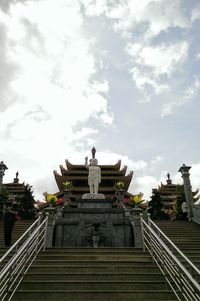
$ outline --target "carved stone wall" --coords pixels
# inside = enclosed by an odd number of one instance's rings
[[[63,211],[62,216],[58,216],[55,220],[54,233],[54,245],[60,247],[129,247],[134,246],[134,240],[132,227],[129,219],[125,215],[123,209],[117,208],[112,208],[112,200],[84,200],[80,200],[80,206],[77,208],[65,208]]]

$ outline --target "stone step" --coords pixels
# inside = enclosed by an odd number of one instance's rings
[[[88,247],[80,248],[73,248],[65,247],[61,248],[55,247],[51,247],[53,248],[47,248],[45,251],[47,254],[48,252],[53,253],[57,252],[66,253],[81,253],[79,252],[84,253],[109,253],[110,255],[110,252],[114,253],[118,253],[122,254],[128,252],[134,253],[135,252],[142,251],[142,248],[131,248],[127,247],[121,248],[112,248],[104,247],[92,248]]]
[[[159,271],[157,267],[151,263],[146,264],[141,264],[124,265],[120,264],[113,266],[115,265],[104,265],[106,264],[98,265],[94,264],[90,265],[86,265],[82,264],[81,266],[74,263],[73,266],[68,264],[69,265],[50,265],[36,264],[30,268],[30,272],[39,273],[44,273],[48,274],[53,273],[56,271],[62,278],[62,274],[66,272],[67,271],[69,271],[73,273],[88,273],[86,272],[97,273],[101,272],[108,273],[122,273],[120,274],[129,273],[139,273],[143,272],[148,273],[154,273]]]
[[[167,301],[173,301],[177,300],[172,292],[168,290],[142,290],[144,291],[136,290],[122,290],[118,288],[117,290],[58,290],[54,291],[44,290],[23,290],[25,291],[18,290],[11,301],[42,301],[46,300],[51,301],[90,301],[88,300],[97,301],[109,301],[113,300],[118,301],[153,301],[158,300]]]
[[[122,301],[167,300],[175,301],[174,295],[168,288],[164,277],[153,263],[151,256],[147,252],[143,252],[141,249],[121,248],[117,249],[107,248],[96,249],[92,248],[83,249],[69,248],[52,248],[40,253],[37,259],[28,272],[15,295],[12,301],[42,301],[46,300],[51,301],[84,301],[88,300],[99,301]]]
[[[135,274],[134,271],[129,272],[120,270],[117,274],[114,270],[113,272],[105,270],[101,272],[93,271],[88,272],[83,270],[82,273],[79,271],[72,273],[70,268],[70,272],[67,273],[65,268],[61,271],[59,271],[59,275],[60,275],[63,281],[70,280],[76,281],[77,280],[97,280],[105,280],[103,281],[112,280],[129,281],[138,281],[147,280],[149,279],[149,275],[150,269],[146,269],[146,273],[143,271],[139,271],[136,267],[135,270]],[[58,278],[58,270],[57,272],[53,271],[49,271],[45,273],[43,272],[39,272],[37,273],[32,271],[32,268],[31,271],[26,274],[25,279],[26,281],[35,280],[40,280],[40,281],[48,279],[49,280],[57,280]],[[151,278],[153,281],[162,279],[162,274],[158,272],[156,273],[152,271],[151,272]]]
[[[20,288],[20,289],[25,290],[47,290],[52,291],[57,290],[55,291],[62,290],[89,290],[87,289],[94,290],[115,290],[119,289],[126,290],[161,290],[166,288],[166,282],[163,280],[144,280],[140,281],[136,280],[131,281],[121,280],[110,281],[98,280],[75,280],[77,281],[71,280],[51,280],[47,279],[46,281],[42,280],[41,281],[37,280],[36,281],[32,280],[28,281],[24,280]]]
[[[116,255],[102,254],[94,254],[88,255],[84,254],[70,254],[72,255],[66,254],[58,254],[60,255],[54,254],[43,254],[41,253],[37,258],[37,260],[41,260],[39,261],[45,260],[45,261],[49,260],[53,261],[52,260],[56,261],[59,260],[66,260],[85,261],[92,261],[90,260],[102,261],[106,260],[113,261],[117,261],[122,259],[122,255],[121,257],[120,254]],[[130,255],[125,254],[123,257],[123,261],[127,261],[146,260],[152,260],[151,256],[148,254],[141,255],[141,253],[136,253],[134,254],[128,254]]]
[[[129,266],[136,265],[147,264],[152,265],[152,258],[148,257],[150,258],[140,257],[142,258],[137,258],[133,261],[127,260],[115,260],[117,261],[111,260],[100,260],[96,261],[90,260],[83,260],[79,261],[69,260],[57,260],[53,261],[49,260],[36,260],[36,263],[40,265],[40,264],[47,265],[68,265],[70,264],[71,266],[75,265],[79,265],[79,266],[83,265],[85,266],[94,264],[96,266],[106,265],[109,266],[109,265],[116,266]]]

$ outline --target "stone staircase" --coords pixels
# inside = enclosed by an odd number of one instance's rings
[[[192,222],[175,220],[173,221],[156,221],[157,226],[164,232],[181,251],[200,269],[200,225],[196,224]]]
[[[22,235],[30,226],[34,221],[32,220],[20,220],[15,223],[12,234],[12,244],[19,239]],[[0,224],[0,256],[2,256],[8,249],[9,248],[5,248],[4,241],[4,229],[3,222],[1,219]]]
[[[157,226],[168,236],[171,240],[194,265],[200,270],[200,225],[196,224],[192,222],[175,220],[173,221],[156,221]],[[180,257],[176,251],[174,253],[179,259],[186,268],[192,275],[195,280],[199,283],[200,283],[200,277],[197,273],[190,269],[187,262]]]
[[[105,301],[109,300],[124,301],[154,301],[178,300],[168,287],[163,276],[155,264],[153,264],[151,257],[148,253],[136,248],[99,248],[95,249],[89,248],[52,248],[40,253],[35,262],[29,270],[14,296],[12,301],[41,301],[45,300],[54,301]],[[157,221],[156,223],[163,231],[182,251],[199,269],[200,267],[200,226],[186,221]],[[13,241],[17,239],[28,227],[32,222],[21,221],[16,223],[13,233]],[[0,231],[0,251],[2,255],[4,251],[3,240],[3,229],[1,226]]]
[[[100,248],[96,249],[88,248],[77,249],[69,248],[52,248],[40,253],[36,261],[29,270],[14,296],[12,301],[42,301],[46,300],[51,301],[105,301],[109,300],[124,301],[141,301],[160,300],[164,301],[169,300],[176,300],[175,295],[168,288],[164,278],[157,267],[153,264],[151,256],[140,249],[134,248]]]

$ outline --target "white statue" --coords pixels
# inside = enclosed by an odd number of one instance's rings
[[[88,157],[86,157],[85,160],[85,167],[89,170],[88,181],[89,186],[90,190],[90,194],[98,194],[98,190],[99,184],[101,181],[101,170],[99,166],[97,166],[98,164],[98,160],[95,158],[90,159],[90,165],[88,165]]]

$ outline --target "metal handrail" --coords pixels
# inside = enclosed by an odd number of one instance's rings
[[[186,263],[187,269],[189,267],[191,271],[193,270],[192,274],[195,275],[195,274],[199,276],[200,278],[200,271],[188,258],[166,235],[163,232],[150,218],[148,218],[148,222],[151,227],[153,226],[158,232],[159,233],[157,233],[160,238],[163,237],[168,244],[168,246],[173,253],[173,248],[185,261],[185,265]]]
[[[3,268],[0,274],[0,301],[10,301],[29,268],[34,261],[36,257],[41,250],[45,250],[46,236],[47,227],[48,221],[48,213],[43,221],[38,220],[38,225],[31,234],[28,238],[22,245],[17,252]]]
[[[161,230],[149,218],[147,223],[141,215],[141,224],[143,240],[143,250],[148,250],[152,256],[154,260],[163,274],[168,284],[171,288],[179,301],[200,301],[200,286],[193,274],[200,276],[200,272],[186,256],[181,252]],[[176,255],[172,251],[170,248],[171,247],[176,250],[179,255],[181,259],[178,259]],[[167,245],[161,238],[162,235],[167,241],[169,245]],[[188,263],[186,268],[182,263],[182,259],[183,260]],[[188,265],[192,271],[192,275],[188,270]],[[155,229],[159,232],[155,233]]]

